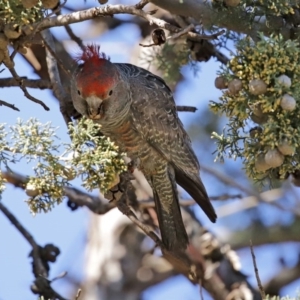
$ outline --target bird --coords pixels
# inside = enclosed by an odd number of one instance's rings
[[[112,141],[134,161],[138,161],[138,166],[151,186],[163,245],[167,250],[175,252],[185,251],[189,243],[180,208],[177,187],[178,183],[195,200],[212,222],[216,221],[217,216],[208,196],[199,174],[200,166],[197,158],[192,148],[191,141],[178,116],[172,92],[162,78],[140,67],[126,63],[113,63],[107,55],[100,51],[100,46],[95,44],[89,44],[75,57],[77,67],[71,81],[71,96],[75,109],[82,115],[101,125],[101,133]]]

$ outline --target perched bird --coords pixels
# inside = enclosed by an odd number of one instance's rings
[[[116,143],[130,158],[139,162],[139,168],[143,173],[152,188],[163,243],[169,251],[180,251],[186,249],[188,242],[188,238],[183,222],[180,209],[176,182],[189,193],[200,206],[212,222],[216,222],[216,215],[208,197],[204,186],[199,176],[199,163],[191,146],[191,142],[177,114],[176,107],[171,91],[163,79],[146,70],[130,64],[120,63],[112,63],[106,55],[100,52],[100,46],[94,45],[88,45],[77,58],[79,64],[73,78],[71,91],[74,106],[78,112],[100,124],[102,133]]]

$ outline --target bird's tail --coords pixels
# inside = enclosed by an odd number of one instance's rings
[[[213,207],[210,201],[205,188],[199,176],[195,174],[188,174],[179,169],[175,169],[175,175],[177,183],[185,190],[189,193],[191,197],[195,200],[205,213],[212,222],[216,222],[217,216]]]
[[[183,250],[185,250],[189,242],[182,218],[179,201],[176,183],[174,174],[172,174],[172,170],[168,170],[167,175],[157,174],[152,177],[151,181],[153,189],[153,193],[158,219],[162,240],[162,241],[166,248],[170,251],[177,252]]]

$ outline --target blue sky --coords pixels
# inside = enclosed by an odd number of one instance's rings
[[[86,233],[89,222],[89,212],[85,209],[81,209],[71,212],[64,203],[56,207],[50,213],[32,216],[25,202],[26,196],[22,190],[8,186],[2,197],[3,203],[9,208],[34,237],[39,244],[53,243],[60,248],[61,252],[56,263],[52,264],[50,278],[58,275],[66,270],[80,280],[82,276],[83,252]],[[0,300],[13,300],[35,299],[34,295],[30,292],[29,287],[33,279],[28,254],[31,250],[28,243],[0,212],[0,238],[1,242],[0,253]],[[65,124],[59,112],[58,104],[49,91],[30,90],[33,96],[44,101],[50,108],[50,112],[46,112],[41,106],[35,104],[24,97],[22,91],[17,88],[0,89],[0,99],[16,105],[21,111],[17,112],[5,107],[0,106],[0,123],[15,124],[18,117],[24,120],[35,117],[44,123],[51,121],[54,127],[59,127],[58,134],[63,142],[69,141]],[[214,80],[219,64],[212,59],[208,64],[200,64],[201,70],[196,78],[187,66],[182,71],[186,80],[179,84],[175,95],[176,103],[183,105],[195,105],[200,110],[196,114],[180,113],[181,118],[187,127],[194,122],[205,125],[206,120],[200,118],[202,110],[207,108],[209,100],[216,100],[221,93],[214,88]],[[87,30],[89,22],[82,24],[77,24],[73,26],[74,31],[84,38],[84,42],[96,41],[100,43],[103,51],[109,54],[113,62],[129,62],[133,45],[138,42],[139,32],[134,25],[126,25],[100,37],[95,37]],[[287,260],[288,265],[293,265],[297,259],[300,245],[292,244],[260,247],[255,249],[261,276],[263,282],[270,278],[279,268],[278,258],[285,253],[289,254]],[[150,300],[157,300],[169,298],[175,299],[199,299],[199,288],[191,284],[182,276],[178,276],[146,291],[143,299]],[[229,174],[237,174],[241,166],[238,162],[227,162],[223,165],[214,162],[214,157],[211,153],[211,148],[195,139],[194,144],[202,164],[209,165]],[[233,228],[242,228],[241,224],[247,221],[246,213],[237,214],[220,220],[216,225],[210,224],[198,209],[197,213],[206,226],[218,235],[228,232]],[[228,188],[203,172],[202,177],[208,191],[209,195],[217,195],[223,191],[228,192]],[[256,285],[249,249],[244,249],[238,252],[242,262],[244,272],[248,275],[251,282]],[[264,207],[264,212],[268,213],[268,220],[272,223],[282,220],[282,215],[288,222],[292,217],[273,208]],[[36,78],[21,57],[17,55],[16,60],[17,71],[20,76],[27,76],[31,78]],[[52,32],[59,38],[65,40],[65,44],[70,53],[76,53],[78,47],[73,43],[67,42],[67,36],[62,28],[57,28]],[[67,296],[71,288],[66,281],[61,280],[55,283],[54,287],[63,294]],[[30,167],[23,162],[11,167],[24,175],[31,172]],[[284,294],[295,295],[299,282],[284,290]],[[5,71],[0,74],[1,78],[10,76],[9,72]],[[73,185],[79,186],[80,182],[76,180]],[[89,5],[95,5],[95,1],[89,1]],[[204,299],[210,299],[206,294]]]

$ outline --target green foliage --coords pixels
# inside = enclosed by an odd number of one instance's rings
[[[155,62],[158,68],[162,72],[162,76],[166,81],[166,82],[172,85],[177,83],[181,77],[180,71],[181,67],[189,63],[190,62],[189,57],[191,52],[186,44],[180,43],[172,44],[168,42],[163,45],[160,52],[156,55]]]
[[[5,126],[0,123],[0,167],[4,166],[9,169],[10,164],[25,158],[28,163],[33,163],[34,176],[28,177],[24,187],[27,194],[30,198],[27,202],[32,213],[36,213],[42,211],[47,212],[55,205],[62,201],[64,187],[69,185],[69,181],[76,177],[81,177],[83,186],[88,190],[99,188],[104,192],[109,188],[114,181],[117,174],[127,169],[122,157],[126,154],[118,152],[118,148],[114,144],[104,137],[99,135],[99,125],[95,124],[90,120],[86,120],[82,119],[77,125],[70,124],[70,135],[73,141],[69,144],[60,144],[56,134],[56,128],[52,127],[50,123],[42,124],[35,119],[31,119],[26,122],[19,120],[16,125],[10,127],[10,131],[6,132]],[[4,188],[4,179],[0,176],[0,193]],[[58,154],[63,152],[63,155]]]
[[[258,0],[254,7],[253,6],[254,11],[258,13],[258,12],[263,13],[269,15],[269,14],[273,14],[277,16],[290,14],[294,14],[294,8],[299,8],[299,1],[297,0]],[[245,0],[242,0],[242,3],[246,4],[249,1]]]
[[[42,19],[43,13],[41,2],[42,1],[38,1],[37,5],[31,8],[27,9],[23,6],[20,0],[3,0],[1,1],[0,2],[0,15],[5,24],[11,23],[19,25],[19,26],[26,25],[36,22]]]
[[[211,109],[218,113],[225,113],[229,120],[227,126],[222,135],[213,133],[213,137],[217,139],[218,151],[217,159],[223,159],[226,154],[234,158],[238,157],[242,158],[249,177],[262,183],[265,179],[272,180],[279,178],[283,179],[289,174],[299,169],[300,155],[300,130],[299,126],[300,106],[300,62],[299,43],[290,40],[285,41],[279,35],[267,39],[260,35],[260,39],[256,44],[249,38],[242,39],[237,45],[237,53],[226,68],[221,69],[220,75],[226,82],[227,87],[231,85],[234,80],[242,85],[235,92],[229,89],[224,91],[219,102],[212,102]],[[283,160],[277,167],[262,166],[261,159],[266,159],[266,155],[271,150],[281,150],[283,144],[291,149],[293,153],[281,155],[279,151],[279,158]],[[293,97],[296,105],[292,110],[287,110],[282,101],[285,96]],[[253,91],[253,80],[259,80],[267,88],[261,92]],[[278,78],[283,75],[290,80],[291,84],[283,84]],[[254,121],[261,126],[252,127],[252,132],[248,130]]]
[[[77,126],[70,125],[70,134],[72,142],[67,151],[73,151],[74,154],[72,158],[72,166],[76,168],[78,174],[80,174],[83,182],[82,185],[88,190],[99,188],[104,192],[111,187],[111,184],[115,181],[116,175],[126,170],[127,166],[123,160],[125,153],[119,153],[118,148],[109,138],[99,135],[100,125],[95,123],[91,120],[86,119],[82,119]]]
[[[168,40],[166,43],[161,46],[157,46],[149,48],[144,48],[142,54],[141,61],[146,68],[152,64],[162,73],[161,75],[166,82],[171,88],[175,86],[182,77],[181,72],[181,67],[185,65],[189,64],[193,70],[195,74],[198,72],[198,67],[195,61],[190,59],[191,55],[191,51],[187,43],[181,41],[174,44]]]

